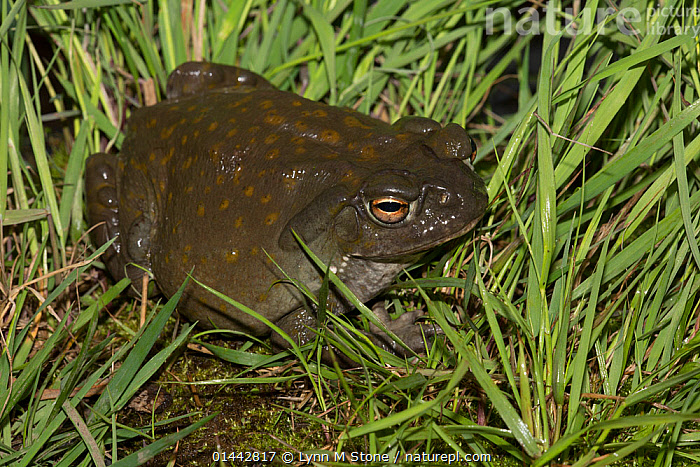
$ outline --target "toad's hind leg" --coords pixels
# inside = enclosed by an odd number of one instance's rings
[[[120,237],[119,214],[116,181],[116,169],[115,165],[117,158],[103,153],[97,153],[92,155],[87,159],[85,177],[88,221],[93,228],[92,235],[94,241],[98,247],[115,237],[116,239],[103,255],[102,259],[110,273],[117,281],[124,277],[124,264],[121,257],[122,246]]]
[[[143,269],[150,270],[147,250],[149,250],[148,237],[151,223],[140,218],[132,219],[127,218],[128,222],[123,223],[125,211],[130,211],[127,206],[120,206],[120,200],[118,192],[117,157],[101,153],[96,153],[89,157],[86,163],[86,186],[88,219],[91,225],[95,226],[92,232],[94,241],[100,247],[114,237],[116,239],[103,255],[102,259],[113,278],[118,281],[127,276],[137,285],[143,275]],[[133,239],[140,240],[141,251],[134,255],[135,248],[129,246]]]

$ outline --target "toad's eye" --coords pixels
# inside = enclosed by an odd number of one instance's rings
[[[409,215],[409,203],[399,199],[388,197],[383,197],[381,198],[375,199],[370,202],[370,210],[372,214],[379,222],[387,224],[394,224],[402,221]]]

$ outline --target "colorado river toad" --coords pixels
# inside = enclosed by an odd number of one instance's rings
[[[133,112],[119,157],[97,154],[90,157],[85,171],[90,223],[104,223],[95,230],[97,244],[118,237],[104,258],[109,271],[117,279],[127,276],[139,281],[142,271],[134,264],[152,272],[159,289],[168,297],[176,292],[189,273],[202,282],[253,309],[294,336],[306,341],[302,328],[317,326],[299,290],[282,273],[318,292],[324,272],[315,267],[292,234],[293,230],[363,302],[369,300],[387,288],[398,273],[430,248],[468,232],[483,215],[487,202],[486,188],[467,161],[476,148],[462,127],[452,123],[444,127],[428,118],[406,117],[391,125],[346,108],[333,107],[278,90],[261,76],[235,67],[202,63],[186,63],[170,74],[166,101]],[[205,326],[241,330],[258,336],[269,332],[269,327],[190,282],[179,305],[181,313]],[[413,347],[421,346],[420,333],[413,324],[388,327]],[[352,308],[339,292],[331,290],[328,304],[333,313],[343,313]]]

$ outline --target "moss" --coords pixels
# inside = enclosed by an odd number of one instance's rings
[[[175,382],[224,380],[241,371],[241,367],[193,352],[185,352],[164,372],[160,375],[155,385],[163,392],[167,392],[166,403],[155,413],[155,420],[159,421],[197,412],[201,413],[182,420],[158,431],[159,438],[186,426],[203,416],[218,412],[218,416],[204,427],[179,443],[177,455],[177,463],[185,465],[208,465],[214,452],[259,452],[301,450],[317,449],[326,444],[322,425],[291,413],[284,408],[286,388],[277,384],[232,384],[228,383],[199,385],[183,384]],[[132,409],[119,421],[129,426],[149,426],[151,418],[151,412],[140,412]],[[145,465],[152,466],[166,465],[172,455],[172,448]],[[126,455],[136,450],[141,444],[127,447],[121,455]]]

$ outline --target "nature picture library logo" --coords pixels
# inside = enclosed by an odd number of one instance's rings
[[[626,35],[633,35],[636,31],[645,30],[650,33],[683,35],[690,33],[697,36],[700,32],[698,21],[700,17],[700,7],[677,7],[661,6],[642,9],[627,7],[619,9],[608,7],[595,10],[587,9],[581,11],[570,8],[560,8],[549,5],[540,10],[527,6],[514,11],[504,7],[486,9],[486,34],[527,35],[536,35],[544,33],[557,34],[562,31],[556,19],[565,18],[563,33],[572,37],[581,34],[595,34],[600,35],[611,34],[618,31]],[[660,21],[665,17],[681,18],[680,24],[667,25],[671,21]]]

